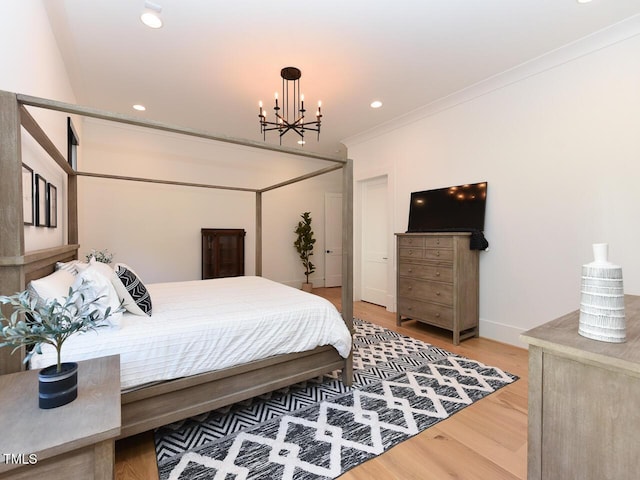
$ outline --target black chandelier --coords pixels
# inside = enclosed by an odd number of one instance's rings
[[[298,144],[305,145],[304,135],[306,131],[312,131],[317,132],[318,141],[319,138],[322,114],[321,111],[321,101],[319,101],[314,121],[305,122],[304,95],[300,93],[300,84],[301,70],[295,67],[286,67],[281,70],[282,84],[282,106],[279,105],[279,101],[278,92],[275,93],[275,121],[268,121],[266,115],[266,110],[263,110],[263,104],[261,100],[259,103],[259,115],[260,127],[264,140],[266,140],[266,132],[278,130],[280,139],[280,145],[282,145],[282,139],[283,135],[290,131],[297,133],[300,137]]]

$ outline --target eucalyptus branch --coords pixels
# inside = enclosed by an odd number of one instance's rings
[[[0,296],[0,304],[10,304],[13,308],[12,314],[6,319],[0,309],[0,347],[9,346],[15,347],[12,353],[24,346],[33,346],[24,359],[25,363],[29,361],[34,353],[41,353],[42,344],[50,344],[57,350],[57,371],[61,372],[61,349],[64,342],[73,334],[82,333],[105,326],[104,321],[112,314],[123,310],[122,304],[113,312],[110,307],[102,313],[98,302],[104,297],[98,297],[88,301],[85,295],[91,288],[89,283],[83,282],[78,289],[69,288],[69,296],[58,299],[49,299],[44,306],[38,305],[37,299],[32,298],[26,290],[11,296]]]

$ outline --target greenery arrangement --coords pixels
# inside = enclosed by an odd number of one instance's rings
[[[296,233],[297,237],[294,243],[294,245],[305,269],[306,283],[309,283],[309,275],[315,272],[315,267],[311,261],[310,258],[313,254],[314,245],[316,241],[313,237],[313,231],[311,225],[312,220],[309,212],[304,212],[301,216],[302,220],[298,224],[294,232]]]
[[[22,346],[34,346],[25,356],[25,364],[34,353],[41,353],[41,344],[51,344],[57,350],[57,373],[61,372],[61,351],[63,344],[72,334],[94,330],[105,325],[100,323],[114,313],[121,311],[122,306],[112,312],[110,306],[103,313],[97,303],[103,296],[87,301],[85,295],[90,288],[89,284],[85,282],[76,290],[70,287],[68,296],[61,299],[51,299],[43,306],[37,306],[37,299],[32,299],[27,290],[11,296],[0,296],[0,304],[9,304],[13,307],[13,311],[9,318],[5,318],[0,309],[0,342],[0,347],[9,346],[15,347],[12,353]]]
[[[106,249],[98,251],[92,248],[91,252],[86,255],[86,261],[89,262],[94,257],[96,261],[101,262],[106,264],[110,264],[113,259],[113,254],[108,252],[108,250]]]

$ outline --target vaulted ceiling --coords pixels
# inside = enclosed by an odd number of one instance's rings
[[[640,12],[640,0],[596,0],[582,5],[575,0],[290,0],[153,0],[162,7],[163,28],[151,30],[140,22],[145,0],[57,0],[44,2],[79,104],[231,136],[261,141],[258,123],[258,100],[262,100],[271,115],[274,91],[281,90],[280,68],[290,65],[302,69],[301,89],[310,105],[322,99],[324,119],[319,142],[310,134],[304,149],[330,154],[341,151],[340,141],[586,36]],[[294,134],[285,135],[283,145],[296,146]],[[145,104],[147,111],[139,113],[132,110],[132,104]],[[375,99],[383,102],[382,108],[373,110],[369,104]],[[267,134],[267,142],[278,143],[276,133]]]

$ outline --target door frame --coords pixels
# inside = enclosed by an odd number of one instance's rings
[[[354,274],[353,280],[354,292],[354,300],[362,300],[362,260],[363,250],[362,246],[363,230],[362,220],[363,216],[364,183],[386,176],[387,181],[387,244],[388,252],[387,275],[386,311],[396,312],[396,301],[395,250],[395,242],[394,227],[395,209],[393,175],[386,171],[374,172],[369,171],[367,175],[355,179],[354,198]]]

